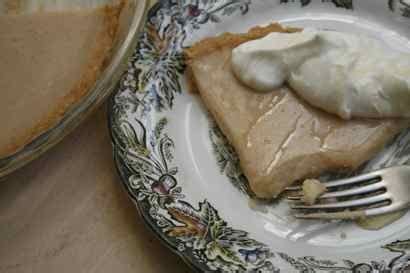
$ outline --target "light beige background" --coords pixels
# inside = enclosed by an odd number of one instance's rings
[[[46,273],[50,272],[91,273],[119,272],[124,273],[187,273],[191,271],[178,257],[170,252],[145,226],[133,205],[128,199],[120,184],[113,162],[104,106],[62,142],[40,158],[0,182],[0,272],[15,273],[25,272]]]

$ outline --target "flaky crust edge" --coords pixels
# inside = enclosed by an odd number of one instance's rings
[[[184,54],[188,65],[194,59],[208,54],[214,51],[227,46],[235,47],[245,42],[263,37],[270,33],[275,32],[281,32],[290,33],[299,31],[301,30],[297,28],[285,27],[277,23],[272,23],[266,26],[258,26],[251,28],[248,32],[244,33],[231,33],[227,32],[219,35],[215,37],[206,38],[197,42],[190,47],[184,50]]]

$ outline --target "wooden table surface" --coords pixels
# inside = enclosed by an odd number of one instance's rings
[[[146,227],[121,187],[113,162],[104,106],[62,142],[40,158],[0,182],[0,272],[14,273],[19,272],[33,272],[44,273],[51,272],[90,273],[94,272],[147,273],[183,273],[191,271],[178,257],[170,252]]]

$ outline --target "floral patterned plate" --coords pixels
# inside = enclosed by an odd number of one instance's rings
[[[183,49],[199,39],[226,31],[242,32],[255,25],[278,21],[285,25],[308,26],[366,33],[384,40],[397,50],[410,51],[410,1],[404,0],[193,0],[162,0],[149,11],[146,24],[128,68],[119,85],[117,94],[112,97],[109,109],[114,156],[124,185],[149,227],[173,250],[194,268],[202,272],[403,272],[410,268],[410,214],[406,215],[394,223],[379,231],[366,231],[349,222],[328,222],[295,220],[290,214],[287,204],[279,200],[271,204],[264,204],[251,201],[246,179],[240,171],[237,157],[207,113],[198,96],[187,93],[184,72]],[[360,171],[396,164],[405,164],[409,162],[410,148],[410,134],[404,131],[382,153],[360,169]]]

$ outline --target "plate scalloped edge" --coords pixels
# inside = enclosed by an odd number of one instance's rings
[[[241,16],[247,13],[252,4],[250,0],[208,0],[196,1],[192,0],[176,1],[161,1],[152,7],[148,14],[146,25],[140,36],[136,50],[120,83],[116,95],[112,96],[109,106],[109,123],[115,160],[124,186],[148,225],[166,244],[189,264],[199,271],[238,272],[400,272],[410,265],[410,239],[390,243],[381,247],[395,254],[389,261],[369,261],[365,263],[356,263],[350,260],[342,259],[335,261],[312,256],[294,257],[288,253],[277,252],[264,244],[251,238],[248,233],[230,226],[211,203],[205,200],[195,204],[189,204],[177,179],[178,167],[173,165],[174,153],[174,142],[166,132],[168,122],[165,113],[173,107],[175,98],[181,91],[180,78],[184,70],[183,48],[186,37],[203,25],[217,23],[229,16]],[[405,18],[410,14],[410,7],[402,0],[395,1],[389,0],[387,4],[392,11],[399,10]],[[353,9],[353,0],[321,0],[321,2],[329,2],[338,8]],[[301,7],[309,5],[312,0],[299,0]],[[279,4],[288,4],[289,0],[279,0]]]

